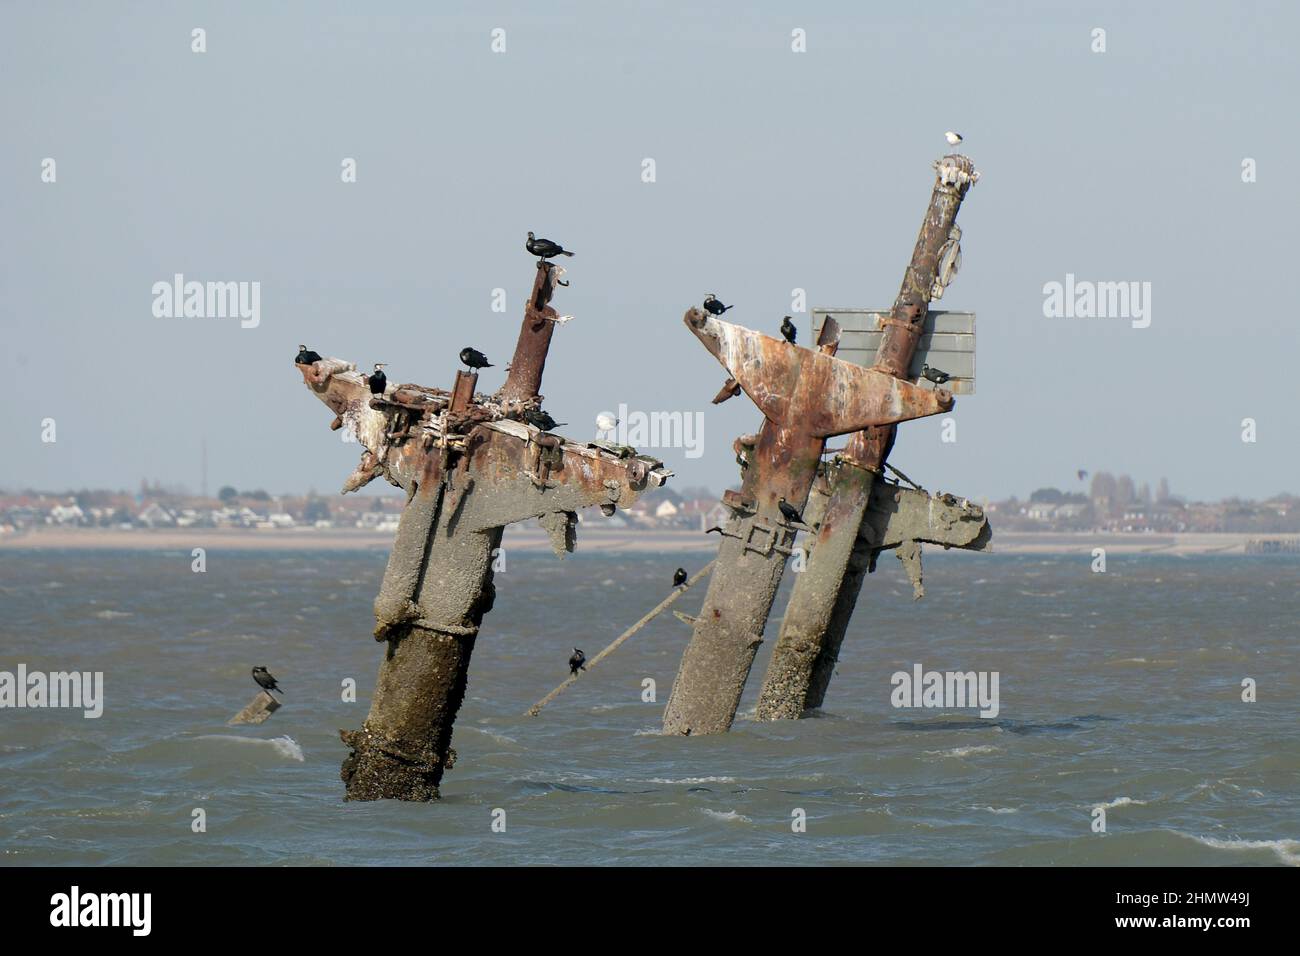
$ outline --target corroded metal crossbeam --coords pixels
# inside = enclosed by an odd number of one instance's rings
[[[799,525],[780,508],[783,502],[797,511],[805,506],[827,437],[940,413],[952,407],[953,397],[945,391],[928,389],[833,357],[837,343],[829,321],[817,350],[803,348],[691,309],[683,320],[765,415],[758,433],[737,441],[744,475],[740,492],[728,491],[722,500],[731,512],[721,535],[716,567],[691,640],[683,656],[664,717],[664,732],[687,735],[725,732],[732,723]]]

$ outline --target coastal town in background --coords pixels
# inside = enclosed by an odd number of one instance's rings
[[[274,495],[262,489],[220,488],[215,496],[191,493],[187,488],[142,480],[137,490],[0,490],[0,542],[38,544],[42,533],[77,529],[141,533],[160,530],[201,529],[240,530],[268,534],[291,531],[395,533],[405,500],[401,492],[347,495],[315,493]],[[996,533],[1300,535],[1300,497],[1282,493],[1261,501],[1232,498],[1212,502],[1185,500],[1162,478],[1153,486],[1103,471],[1078,478],[1073,489],[1046,487],[1033,491],[1028,497],[978,502],[993,519]],[[646,493],[632,506],[607,518],[598,512],[579,515],[584,525],[621,531],[702,532],[725,521],[725,510],[711,489],[685,487],[677,491],[665,486]],[[1291,550],[1296,542],[1259,540],[1245,550]]]

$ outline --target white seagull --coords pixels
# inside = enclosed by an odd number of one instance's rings
[[[619,423],[617,418],[610,414],[602,412],[596,416],[596,424],[598,432],[605,433],[613,432]]]
[[[945,132],[945,138],[949,145],[955,146],[959,144],[963,141],[962,135],[953,131],[949,131]]]

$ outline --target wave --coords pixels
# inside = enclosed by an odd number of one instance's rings
[[[753,823],[750,818],[741,814],[736,811],[718,811],[706,808],[701,808],[701,812],[715,819],[728,822]]]
[[[278,755],[299,762],[305,762],[305,755],[298,743],[287,735],[275,738],[263,738],[221,734],[196,736],[195,740],[209,740],[238,743],[239,745],[269,747]]]
[[[977,754],[1000,752],[1001,748],[990,745],[971,745],[936,751],[923,751],[928,755],[959,758]]]
[[[1138,805],[1146,805],[1148,801],[1142,800],[1138,800],[1128,797],[1118,797],[1111,801],[1094,805],[1094,809],[1098,808],[1109,809],[1123,806]]]
[[[126,617],[133,616],[133,612],[125,612],[105,609],[95,613],[94,617],[104,620],[109,620]]]
[[[735,777],[725,776],[705,776],[703,777],[687,777],[678,779],[658,778],[651,778],[643,782],[662,784],[696,785],[706,783],[736,783]]]
[[[1300,840],[1290,839],[1260,840],[1221,839],[1174,831],[1177,835],[1216,849],[1234,851],[1271,850],[1282,863],[1293,866],[1300,866]]]

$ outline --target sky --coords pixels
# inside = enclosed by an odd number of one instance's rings
[[[0,488],[136,488],[142,479],[199,490],[206,443],[209,487],[334,492],[355,464],[359,446],[342,443],[291,362],[299,342],[366,367],[387,361],[390,380],[450,387],[462,346],[479,347],[498,365],[479,378],[481,391],[501,383],[535,270],[522,244],[528,229],[577,251],[553,305],[575,318],[555,333],[542,390],[565,435],[591,438],[600,410],[702,414],[700,449],[647,448],[675,470],[674,486],[736,487],[733,438],[756,430],[759,414],[746,397],[709,405],[725,374],[681,322],[709,291],[735,306],[726,319],[773,334],[800,288],[811,307],[888,308],[897,293],[951,128],[982,174],[961,209],[963,264],[940,307],[977,313],[977,392],[958,398],[947,442],[939,417],[902,424],[891,462],[927,486],[980,500],[1052,486],[1083,491],[1075,470],[1111,470],[1197,500],[1300,491],[1300,433],[1295,424],[1294,214],[1300,60],[1294,54],[1300,7],[1289,3],[645,4],[0,3],[0,390]],[[259,320],[157,316],[155,286],[180,272],[189,281],[259,282]],[[1045,285],[1067,278],[1149,288],[1149,319],[1045,316]],[[193,29],[205,30],[206,51],[193,52]],[[343,182],[344,160],[356,160],[356,182]],[[506,312],[493,311],[494,289],[505,289]],[[806,341],[810,315],[794,315]]]

